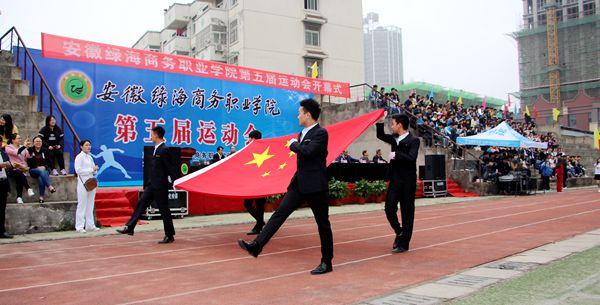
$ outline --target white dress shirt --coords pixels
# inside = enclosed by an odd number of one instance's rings
[[[301,136],[300,141],[301,143],[307,133],[319,123],[316,123],[312,125],[303,129],[301,132]]]
[[[403,135],[399,136],[395,139],[398,145],[402,140],[404,140],[409,134],[409,132],[404,133]]]
[[[166,142],[164,141],[160,143],[155,145],[153,155],[153,157],[156,153],[157,148],[164,143]]]

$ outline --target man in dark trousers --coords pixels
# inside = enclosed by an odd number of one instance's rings
[[[413,229],[415,207],[416,177],[416,164],[420,143],[419,139],[413,135],[408,131],[409,125],[409,119],[407,115],[401,114],[392,116],[392,121],[391,128],[394,135],[386,134],[384,130],[384,121],[380,120],[376,125],[377,134],[377,138],[391,145],[391,150],[388,174],[389,183],[385,205],[385,212],[388,220],[396,235],[392,248],[392,253],[399,253],[408,251]],[[402,225],[399,223],[397,214],[398,208],[398,202],[400,202]]]
[[[124,228],[116,230],[118,233],[133,235],[136,224],[143,213],[150,204],[154,200],[159,208],[160,213],[163,220],[165,235],[164,239],[158,242],[161,244],[172,243],[174,239],[175,232],[169,207],[168,206],[168,192],[171,187],[173,182],[178,178],[178,173],[173,158],[170,153],[169,148],[166,146],[164,138],[165,131],[163,127],[159,126],[152,129],[151,137],[152,141],[155,145],[151,166],[149,184],[145,188],[130,219]]]
[[[308,203],[314,215],[318,228],[321,244],[321,251],[322,255],[321,262],[316,268],[312,270],[310,274],[322,274],[332,271],[333,241],[331,226],[328,217],[328,204],[327,199],[328,183],[326,169],[326,161],[328,141],[328,135],[327,130],[321,127],[317,123],[321,110],[319,104],[312,98],[301,101],[298,113],[299,124],[304,127],[297,139],[291,139],[288,143],[289,149],[297,155],[297,170],[288,187],[287,192],[282,201],[261,232],[254,241],[248,242],[242,240],[238,241],[239,246],[253,256],[257,257],[273,235],[274,235],[290,214],[304,202]]]
[[[248,199],[244,200],[244,205],[249,214],[256,220],[256,224],[246,235],[256,235],[260,233],[265,224],[264,219],[264,210],[266,199],[264,198],[258,198],[254,199]],[[250,142],[263,138],[261,132],[257,130],[252,130],[248,135]],[[255,207],[253,206],[253,202],[255,203]]]
[[[12,168],[8,155],[2,150],[0,150],[0,238],[13,238],[13,236],[9,234],[5,231],[5,213],[8,193],[10,189],[7,173],[7,169]]]

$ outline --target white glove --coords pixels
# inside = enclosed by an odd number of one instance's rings
[[[390,160],[394,160],[395,158],[395,152],[391,151],[393,152],[390,152],[389,158]]]
[[[298,142],[299,141],[295,138],[290,138],[292,139],[288,140],[287,145],[288,147],[292,145],[294,142]]]

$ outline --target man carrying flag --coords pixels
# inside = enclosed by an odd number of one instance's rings
[[[312,270],[310,274],[322,274],[332,271],[333,241],[331,226],[328,217],[328,207],[327,198],[328,184],[326,168],[326,159],[328,152],[328,132],[317,123],[321,110],[319,104],[313,99],[302,100],[298,112],[299,124],[304,127],[298,138],[290,139],[287,145],[291,151],[297,155],[297,169],[291,180],[281,204],[273,214],[254,241],[248,242],[242,240],[238,241],[239,246],[253,256],[258,257],[264,247],[285,221],[292,212],[305,202],[309,204],[317,223],[321,244],[321,251],[322,255],[321,262],[316,268]]]
[[[396,236],[393,243],[392,248],[392,253],[401,253],[409,250],[409,245],[413,231],[414,216],[415,210],[415,197],[417,176],[416,175],[416,163],[420,144],[420,140],[409,132],[409,119],[406,114],[392,116],[391,127],[394,135],[386,134],[384,128],[384,122],[382,118],[376,125],[376,132],[377,138],[391,145],[390,164],[387,175],[390,181],[387,191],[387,196],[385,204],[385,211],[387,219]],[[399,222],[397,213],[398,209],[398,201],[400,205],[402,224]]]

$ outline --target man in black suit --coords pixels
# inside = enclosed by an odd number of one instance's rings
[[[0,238],[13,238],[13,236],[9,234],[5,231],[5,213],[8,193],[10,189],[10,187],[6,170],[12,168],[12,166],[10,162],[7,154],[2,150],[0,150]]]
[[[117,229],[118,233],[133,235],[135,227],[140,217],[153,200],[156,202],[163,220],[165,236],[159,243],[164,244],[173,242],[175,233],[172,218],[168,204],[168,190],[172,188],[172,184],[178,177],[178,173],[173,158],[170,154],[169,147],[166,146],[164,138],[165,131],[163,127],[159,126],[152,129],[151,137],[152,141],[155,145],[154,153],[152,159],[149,183],[145,188],[130,219],[125,227],[121,229]]]
[[[297,154],[297,170],[290,183],[281,204],[276,210],[255,240],[250,242],[242,240],[238,241],[239,246],[253,256],[257,257],[265,246],[291,213],[303,203],[308,202],[317,223],[321,244],[321,251],[322,255],[321,262],[316,268],[312,270],[310,274],[322,274],[332,271],[333,241],[331,226],[328,217],[328,206],[327,199],[328,183],[326,169],[326,161],[328,141],[328,135],[327,130],[321,127],[317,123],[321,110],[319,104],[312,98],[301,101],[298,113],[299,124],[304,127],[297,139],[291,139],[288,143],[290,150]]]
[[[225,158],[225,155],[223,151],[223,147],[222,146],[218,146],[217,148],[217,152],[214,154],[213,155],[212,162],[210,163],[215,163],[220,161],[221,160]]]
[[[413,135],[408,131],[409,125],[409,120],[408,116],[404,114],[392,116],[392,121],[391,128],[394,134],[386,134],[384,130],[384,121],[380,120],[376,125],[377,134],[377,138],[391,145],[391,150],[388,174],[389,183],[385,205],[385,212],[388,220],[396,235],[392,249],[393,254],[408,251],[413,229],[415,207],[416,177],[416,164],[420,143],[419,139]],[[397,214],[398,208],[398,202],[400,202],[401,215],[402,219],[402,227],[399,222]]]
[[[244,200],[244,205],[249,214],[256,220],[256,224],[246,235],[256,235],[260,233],[265,224],[264,219],[264,210],[266,202],[266,198],[258,198],[254,199],[248,199]],[[248,144],[255,140],[262,139],[262,133],[257,130],[253,130],[248,134],[249,142]],[[256,204],[253,207],[253,201]]]

